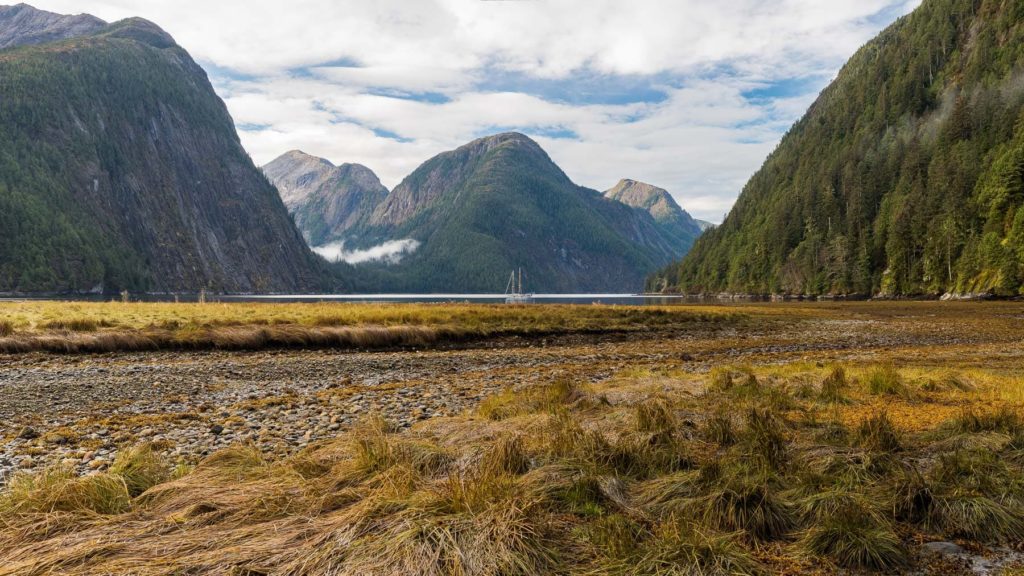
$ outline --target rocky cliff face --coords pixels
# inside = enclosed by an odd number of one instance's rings
[[[203,70],[158,26],[136,18],[96,29],[94,18],[64,19],[17,6],[0,35],[40,42],[56,34],[59,41],[0,52],[0,165],[0,291],[52,291],[117,290],[270,292],[322,290],[322,264],[306,247],[275,190],[254,165],[242,147],[224,103],[215,94]],[[54,23],[46,30],[17,28],[11,22]],[[75,36],[80,25],[87,32]]]
[[[704,230],[700,223],[692,218],[675,200],[666,190],[649,184],[628,179],[624,179],[611,189],[605,192],[606,197],[649,213],[662,229],[664,233],[672,237],[677,245],[684,248],[679,254],[685,254]]]
[[[367,218],[388,195],[388,191],[370,169],[357,164],[343,164],[337,167],[326,160],[308,155],[299,151],[293,151],[283,155],[264,167],[265,174],[277,187],[284,202],[306,240],[313,246],[346,241],[348,231]]]
[[[34,9],[24,3],[12,6],[0,6],[0,50],[19,46],[39,44],[58,41],[91,34],[107,26],[104,21],[89,15],[62,15]]]

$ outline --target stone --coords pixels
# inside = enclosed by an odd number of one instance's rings
[[[213,435],[218,436],[224,432],[224,427],[218,424],[215,424],[211,426],[210,431]]]
[[[929,542],[922,545],[922,552],[932,554],[944,556],[954,556],[964,554],[966,551],[960,546],[952,542],[944,541],[938,541],[934,542]]]
[[[24,440],[32,440],[37,439],[40,435],[36,430],[31,427],[25,427],[19,432],[18,438]]]

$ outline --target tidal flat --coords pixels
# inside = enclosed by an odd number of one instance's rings
[[[151,304],[0,303],[0,474],[0,574],[833,574],[840,570],[917,574],[1018,574],[1024,516],[1024,303],[879,302],[667,307],[299,304]]]

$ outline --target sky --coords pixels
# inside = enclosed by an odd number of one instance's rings
[[[259,165],[295,148],[339,164],[349,162],[368,165],[390,189],[431,156],[489,134],[514,130],[533,136],[576,183],[601,191],[625,177],[667,188],[693,216],[719,223],[753,173],[854,51],[899,17],[915,9],[919,0],[34,0],[34,7],[62,13],[89,13],[111,22],[131,15],[150,19],[168,31],[205,68],[236,122],[244,146]]]

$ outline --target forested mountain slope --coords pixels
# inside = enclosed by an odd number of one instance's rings
[[[1024,3],[1017,0],[927,0],[909,16],[904,17],[859,51],[751,179],[723,225],[704,234],[687,257],[649,280],[649,289],[700,292],[894,295],[991,292],[1008,295],[1021,293],[1024,282],[1024,92]]]
[[[149,21],[131,19],[97,29],[87,24],[85,34],[38,45],[12,45],[0,54],[0,292],[80,291],[197,291],[201,289],[247,292],[323,290],[323,264],[308,250],[276,192],[243,150],[228,112],[212,88],[205,73],[171,37]],[[0,38],[18,38],[20,24],[52,22],[64,32],[68,21],[27,7],[18,7],[19,18],[0,18]],[[33,42],[50,34],[37,27],[30,36]]]
[[[602,196],[599,192],[575,185],[534,141],[521,134],[509,133],[483,138],[430,159],[395,188],[361,224],[348,231],[352,239],[347,248],[369,250],[393,241],[413,241],[418,248],[395,264],[362,268],[378,275],[373,288],[387,291],[464,292],[502,292],[512,269],[524,268],[528,290],[542,292],[641,291],[645,276],[684,253],[687,247],[661,227],[648,212]]]

